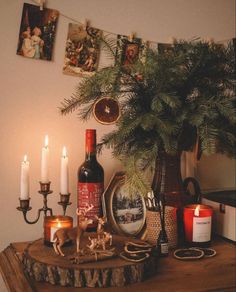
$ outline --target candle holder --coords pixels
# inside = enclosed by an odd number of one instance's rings
[[[29,224],[33,224],[37,223],[40,218],[41,212],[43,212],[45,217],[49,211],[50,216],[53,216],[53,212],[52,209],[47,206],[47,196],[53,192],[54,191],[50,190],[50,184],[51,182],[46,183],[40,182],[40,191],[37,192],[43,195],[43,207],[39,209],[38,210],[37,218],[35,220],[31,221],[30,222],[27,218],[27,212],[31,210],[32,208],[29,206],[30,198],[28,199],[20,199],[19,197],[20,205],[20,206],[16,208],[23,213],[23,215],[25,222]]]
[[[57,203],[62,206],[63,210],[63,214],[65,217],[67,206],[72,204],[73,203],[69,202],[70,197],[70,193],[66,194],[61,194],[60,192],[60,202]]]
[[[53,244],[53,238],[54,234],[58,229],[63,228],[72,228],[73,226],[73,218],[69,216],[57,215],[53,216],[48,216],[44,217],[44,244],[47,246],[52,246]],[[71,243],[73,242],[69,241],[65,243],[67,246],[71,245]]]
[[[191,205],[188,205],[184,207],[183,214],[185,233],[185,240],[186,244],[190,246],[209,247],[211,243],[211,235],[212,219],[213,211],[212,207],[206,205],[200,204],[195,204]]]

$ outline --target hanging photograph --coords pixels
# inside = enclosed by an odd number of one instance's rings
[[[107,217],[110,224],[113,230],[119,235],[134,236],[142,237],[145,232],[146,227],[145,223],[146,213],[146,209],[144,199],[142,195],[138,193],[129,194],[128,189],[128,185],[125,184],[125,174],[126,173],[122,172],[115,173],[103,195],[103,212]]]
[[[66,49],[63,69],[63,73],[71,75],[80,76],[89,76],[95,72],[98,66],[98,62],[100,50],[99,41],[99,37],[101,34],[101,30],[96,29],[91,27],[84,27],[83,25],[75,24],[70,23],[69,26],[66,44]]]
[[[34,59],[52,60],[53,47],[54,43],[56,29],[59,13],[57,10],[44,8],[42,11],[39,6],[24,3],[20,28],[19,35],[17,50],[17,54],[26,57]]]
[[[157,46],[158,52],[161,53],[167,53],[172,51],[173,49],[173,44],[169,43],[158,43]]]
[[[128,36],[126,36],[118,35],[117,40],[117,45],[116,60],[117,62],[121,62],[121,64],[128,67],[129,66],[133,64],[137,61],[138,58],[142,58],[143,57],[143,53],[145,49],[145,42],[141,41],[143,40],[139,38],[133,38],[131,41]]]

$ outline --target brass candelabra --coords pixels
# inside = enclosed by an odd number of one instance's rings
[[[23,216],[26,223],[30,224],[34,224],[38,222],[42,213],[44,213],[44,217],[46,217],[49,212],[49,216],[53,216],[53,212],[52,208],[49,208],[47,204],[47,198],[49,194],[54,193],[52,192],[54,191],[50,190],[50,186],[51,182],[44,183],[39,181],[40,185],[40,190],[37,192],[44,196],[43,197],[43,207],[39,209],[38,208],[38,213],[36,219],[31,221],[27,219],[27,216],[28,212],[33,208],[31,207],[30,206],[30,198],[26,199],[23,199],[19,198],[20,204],[20,206],[16,208],[23,213]],[[60,194],[60,202],[57,203],[62,206],[64,216],[66,213],[66,209],[68,205],[72,205],[70,201],[69,203],[70,193],[66,194]]]

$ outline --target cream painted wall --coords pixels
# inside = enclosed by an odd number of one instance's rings
[[[57,108],[64,97],[69,97],[79,80],[78,78],[64,75],[62,73],[63,58],[68,24],[69,20],[61,15],[59,20],[55,46],[54,61],[50,62],[27,59],[16,55],[16,48],[23,1],[19,0],[0,0],[0,54],[1,58],[0,75],[0,154],[1,159],[0,174],[0,251],[11,242],[31,240],[38,238],[42,235],[42,219],[37,225],[28,225],[23,221],[22,214],[16,210],[19,194],[20,162],[24,154],[28,154],[31,165],[30,175],[31,191],[31,203],[33,208],[29,217],[33,218],[42,203],[41,195],[37,194],[40,174],[40,153],[45,133],[49,135],[50,141],[51,160],[50,169],[53,193],[49,198],[49,205],[54,207],[55,213],[60,213],[61,209],[57,206],[59,187],[59,160],[62,146],[66,145],[68,149],[70,168],[70,187],[73,205],[68,210],[68,215],[73,215],[75,211],[76,197],[76,174],[77,168],[82,162],[84,158],[84,128],[95,127],[98,131],[98,139],[112,128],[108,126],[102,126],[92,120],[85,124],[78,120],[75,114],[64,117],[60,116]],[[179,38],[190,38],[194,36],[207,37],[212,37],[219,41],[234,37],[235,5],[235,0],[98,0],[47,0],[47,7],[58,9],[61,13],[77,20],[89,19],[94,26],[108,31],[127,35],[134,31],[141,37],[145,39],[163,42],[168,42],[171,36]],[[234,187],[235,162],[222,157],[219,163],[212,158],[204,159],[198,174],[204,185],[215,184],[220,187]],[[99,159],[106,171],[106,184],[113,171],[120,168],[119,163],[112,159],[109,151],[105,151]],[[211,179],[207,181],[210,173]],[[228,178],[226,172],[230,174]]]

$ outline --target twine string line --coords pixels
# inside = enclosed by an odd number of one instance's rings
[[[63,17],[68,20],[78,24],[81,25],[85,25],[82,22],[65,14],[60,12],[60,16]],[[140,38],[146,42],[158,45],[159,44],[171,44],[174,42],[159,42],[151,40],[145,40],[145,38]],[[127,36],[122,34],[118,34],[113,32],[98,28],[95,29],[98,29],[106,34],[117,35],[115,36],[121,35],[126,37],[128,38],[131,36]],[[32,0],[30,1],[37,5],[40,5],[41,1],[39,0]],[[223,40],[218,41],[215,43],[224,43],[228,41],[229,41],[229,39],[225,39]],[[44,8],[46,8],[46,0],[43,0],[44,4]],[[133,34],[135,33],[131,33],[131,35]],[[93,27],[95,28],[94,25]],[[86,19],[85,20],[86,22]]]

